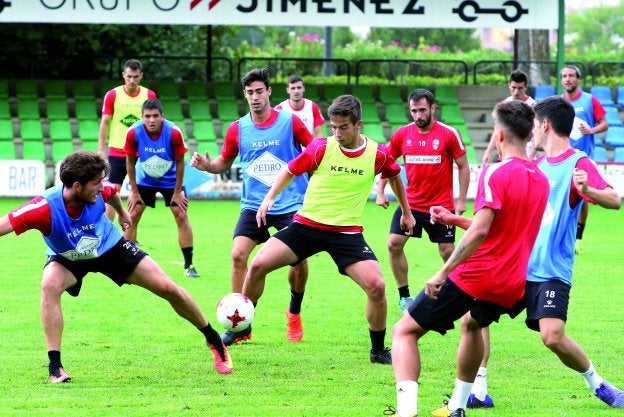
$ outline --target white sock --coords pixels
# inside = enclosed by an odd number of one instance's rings
[[[404,380],[396,383],[397,410],[396,411],[397,415],[401,417],[411,417],[417,415],[417,406],[418,384],[416,381]]]
[[[473,383],[466,382],[456,379],[455,387],[452,395],[448,402],[448,409],[453,411],[459,408],[466,409],[468,399],[472,389]]]
[[[474,394],[477,399],[484,401],[488,393],[487,384],[487,368],[483,367],[480,367],[477,375],[474,382],[471,393]]]
[[[599,388],[601,383],[603,382],[603,378],[598,375],[592,363],[590,361],[590,366],[588,370],[583,373],[578,373],[583,376],[588,387],[595,393],[598,388]]]

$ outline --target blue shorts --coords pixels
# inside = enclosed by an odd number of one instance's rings
[[[539,319],[544,318],[557,318],[567,322],[567,313],[569,301],[570,289],[570,285],[558,280],[552,280],[543,282],[533,282],[527,281],[526,286],[526,302],[527,316],[525,322],[528,328],[535,331],[539,331]]]
[[[427,232],[430,241],[434,243],[454,243],[455,239],[455,226],[447,226],[440,223],[430,224],[430,214],[414,210],[410,210],[416,221],[411,237],[421,238],[423,229]],[[405,231],[400,228],[400,219],[402,214],[402,210],[399,206],[394,213],[391,221],[390,230],[390,234],[396,234],[405,235]]]
[[[516,305],[509,309],[490,303],[478,300],[461,290],[454,282],[447,278],[440,291],[437,300],[432,299],[425,295],[424,289],[418,294],[408,308],[409,315],[424,329],[438,332],[443,335],[449,330],[454,329],[454,322],[463,316],[466,312],[470,311],[471,315],[480,327],[486,327],[494,322],[498,322],[501,315],[507,314],[512,318],[516,317],[524,308],[524,300],[520,300]]]
[[[266,227],[265,225],[258,227],[256,216],[257,211],[248,209],[244,209],[240,215],[234,230],[234,237],[243,236],[251,239],[255,241],[259,244],[266,242],[270,236],[268,229],[273,226],[276,230],[281,230],[291,224],[293,216],[297,212],[292,212],[274,215],[268,214],[266,216]]]
[[[344,270],[345,267],[359,261],[372,260],[378,261],[371,248],[365,241],[361,233],[346,233],[325,231],[314,228],[294,221],[290,226],[277,232],[273,237],[277,238],[289,247],[298,256],[298,261],[295,265],[315,254],[324,251],[328,253],[332,258],[337,266],[339,271],[343,275],[347,275]]]
[[[133,272],[140,261],[148,254],[137,247],[133,242],[123,238],[109,250],[97,258],[80,261],[71,261],[60,255],[52,255],[46,260],[45,267],[52,262],[59,263],[71,272],[77,280],[76,284],[66,290],[71,296],[78,296],[81,288],[83,279],[86,274],[90,272],[99,272],[107,276],[119,286],[125,284],[129,275]]]

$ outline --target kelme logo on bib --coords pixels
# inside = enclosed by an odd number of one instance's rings
[[[145,173],[151,177],[155,178],[159,178],[163,176],[171,167],[173,165],[173,161],[165,160],[155,155],[140,163]]]
[[[100,244],[101,240],[100,238],[90,237],[83,236],[79,241],[74,250],[70,250],[60,254],[62,256],[70,260],[80,260],[98,258],[98,252],[97,250]]]
[[[246,170],[247,174],[270,187],[274,182],[278,175],[287,167],[287,163],[281,160],[269,152],[266,151],[249,165]]]

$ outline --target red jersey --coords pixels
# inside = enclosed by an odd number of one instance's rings
[[[236,158],[239,153],[239,120],[238,120],[231,123],[227,129],[221,153],[222,158],[228,160]],[[292,115],[293,139],[305,147],[314,139],[313,137],[304,124],[297,116]],[[279,113],[274,109],[271,109],[271,113],[268,119],[265,122],[255,125],[259,128],[268,127],[275,123]]]
[[[311,174],[317,169],[325,154],[327,142],[327,138],[317,138],[310,144],[306,148],[302,154],[288,163],[288,171],[295,176],[303,175],[307,173]],[[382,178],[389,178],[394,177],[400,174],[401,168],[392,157],[386,145],[378,144],[375,160],[375,175],[380,174]],[[353,233],[358,233],[362,232],[363,228],[359,226],[331,226],[318,223],[297,214],[295,214],[293,220],[309,226],[323,230]],[[366,148],[366,144],[354,150],[340,148],[344,155],[351,158],[355,158],[363,154]]]
[[[179,158],[189,151],[184,140],[182,131],[178,126],[174,124],[171,134],[172,151],[175,159]],[[129,129],[126,136],[126,141],[124,146],[124,150],[127,155],[134,155],[138,156],[138,151],[136,137],[134,129]],[[154,135],[148,134],[151,138],[156,139],[160,136],[161,132],[160,131]]]
[[[415,123],[411,123],[396,130],[392,136],[389,146],[390,153],[395,160],[402,155],[407,178],[406,194],[411,209],[422,212],[429,213],[429,207],[436,205],[442,206],[450,210],[454,210],[453,183],[453,161],[466,153],[466,149],[459,132],[455,129],[434,119],[432,129],[427,133],[420,133]]]
[[[474,298],[509,308],[519,301],[524,295],[528,261],[539,230],[549,193],[549,183],[547,178],[537,167],[534,161],[529,161],[517,158],[509,158],[502,162],[485,166],[481,173],[475,200],[475,213],[486,207],[495,210],[495,215],[487,236],[476,251],[449,274],[449,278],[461,289]]]
[[[31,200],[8,214],[9,220],[16,234],[19,235],[29,230],[34,229],[38,230],[44,235],[49,235],[51,231],[52,220],[50,207],[46,199],[40,195]],[[104,188],[101,193],[102,197],[105,202],[117,193],[117,186],[107,181],[103,181]],[[68,215],[73,218],[77,218],[81,216],[82,208],[66,207]]]

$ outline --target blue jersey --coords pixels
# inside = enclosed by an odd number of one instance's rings
[[[50,255],[58,254],[71,261],[78,261],[96,258],[102,255],[112,248],[122,237],[121,233],[105,215],[105,202],[99,193],[94,204],[85,204],[79,218],[73,219],[67,214],[62,195],[64,186],[58,186],[46,190],[43,195],[50,207],[52,222],[50,236],[43,236],[48,248],[45,254]]]
[[[173,123],[164,119],[159,137],[155,139],[149,136],[141,120],[131,126],[134,131],[137,144],[138,154],[138,159],[136,163],[136,179],[137,185],[152,187],[167,188],[174,188],[176,184],[176,163],[173,151],[172,140],[172,135]]]
[[[569,157],[559,163],[550,163],[545,156],[539,161],[538,166],[547,177],[550,185],[550,191],[547,205],[537,238],[528,263],[527,280],[534,282],[541,282],[553,280],[559,280],[571,286],[577,223],[582,205],[581,201],[574,207],[570,207],[570,196],[573,172],[578,160],[588,155],[581,151],[577,151]]]
[[[241,197],[241,209],[249,209],[257,211],[270,188],[279,174],[286,169],[288,162],[302,153],[302,146],[294,141],[292,121],[293,115],[287,112],[278,112],[277,120],[269,127],[259,127],[254,124],[250,114],[243,116],[239,121],[239,152],[243,177],[243,183]],[[307,176],[297,176],[278,196],[269,214],[282,214],[299,210],[302,205],[303,198],[308,182]]]
[[[584,121],[590,128],[596,126],[596,121],[594,117],[594,108],[591,94],[581,91],[579,98],[573,101],[569,101],[574,108],[576,117]],[[570,138],[570,144],[574,147],[586,153],[590,158],[593,157],[595,134],[587,134],[578,139],[574,139]]]

